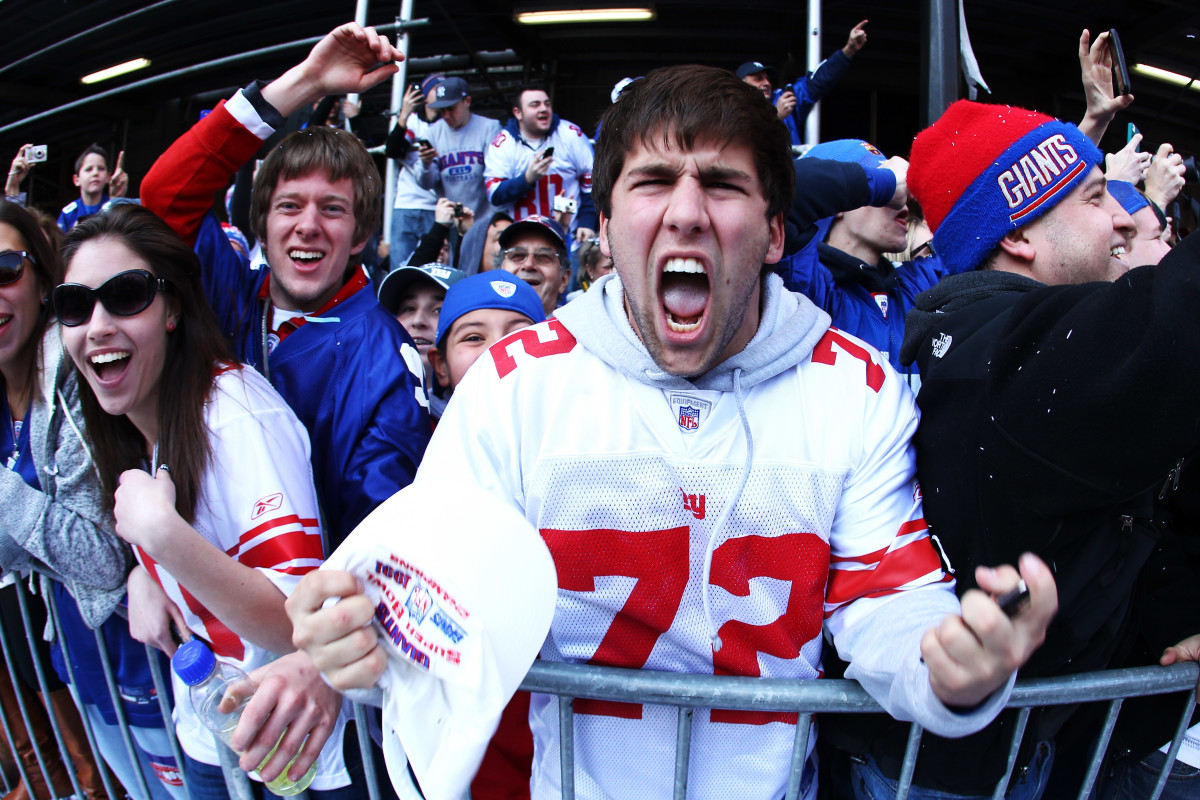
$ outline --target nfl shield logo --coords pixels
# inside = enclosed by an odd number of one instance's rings
[[[423,622],[433,605],[433,600],[429,592],[422,584],[418,583],[411,592],[405,604],[405,607],[407,611],[418,625]]]
[[[506,299],[511,298],[515,293],[516,289],[516,285],[510,282],[497,280],[489,283],[498,296]]]
[[[681,429],[688,431],[697,430],[699,423],[699,409],[688,406],[682,406],[679,411],[678,423]]]

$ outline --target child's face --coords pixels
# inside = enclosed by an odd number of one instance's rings
[[[440,383],[452,389],[456,387],[472,364],[495,342],[515,331],[533,324],[529,318],[515,311],[504,309],[479,309],[463,315],[455,321],[446,335],[446,353],[444,357],[435,349],[430,351],[430,358]]]
[[[412,284],[402,297],[397,314],[397,318],[413,340],[421,357],[426,370],[430,369],[429,353],[433,348],[440,310],[445,298],[445,289],[424,280]]]
[[[102,192],[109,179],[109,172],[105,159],[97,153],[91,153],[86,156],[80,169],[73,179],[75,184],[83,194],[96,195]]]

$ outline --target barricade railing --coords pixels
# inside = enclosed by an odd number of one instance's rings
[[[798,798],[807,754],[813,714],[882,712],[881,707],[855,681],[835,679],[797,681],[781,679],[682,674],[538,661],[520,686],[524,690],[558,697],[562,793],[563,800],[575,800],[574,700],[582,698],[665,706],[677,709],[674,799],[686,798],[693,715],[697,710],[722,709],[745,711],[794,712],[798,714],[786,793],[787,800]],[[1200,665],[1191,662],[1164,667],[1148,667],[1018,680],[1006,708],[1019,710],[1010,743],[1006,774],[997,784],[993,797],[1001,799],[1016,766],[1017,754],[1033,708],[1090,703],[1109,704],[1078,798],[1085,800],[1094,784],[1125,698],[1185,692],[1178,724],[1151,800],[1158,799],[1180,748],[1195,701]],[[130,762],[137,765],[138,757],[102,635],[96,632],[104,673]],[[187,780],[183,755],[174,733],[164,675],[153,650],[147,649],[163,721],[185,785]],[[40,692],[49,696],[45,668],[36,656],[34,644],[43,631],[31,629],[28,605],[32,601],[22,579],[15,582],[26,639],[32,653]],[[370,744],[367,708],[356,706],[355,711],[368,797],[376,800],[376,765]],[[914,723],[911,727],[895,799],[908,798],[923,729]],[[249,779],[237,766],[237,756],[219,745],[231,800],[251,800]],[[0,636],[4,659],[18,699],[22,722],[32,731],[7,636]],[[76,797],[84,796],[66,750],[57,718],[50,712],[49,719]],[[44,597],[60,643],[66,648],[52,592]],[[56,791],[42,753],[35,748],[37,763],[51,792]],[[88,714],[81,715],[92,753],[99,753]],[[15,742],[8,715],[0,715],[0,722],[9,743]],[[13,753],[20,779],[30,786],[26,765]],[[141,795],[152,796],[140,770],[135,770]],[[63,654],[74,693],[76,684],[68,650]],[[110,798],[118,798],[104,769],[100,774]],[[6,792],[14,788],[4,779]]]

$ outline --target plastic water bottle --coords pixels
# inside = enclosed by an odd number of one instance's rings
[[[218,661],[207,645],[199,639],[193,639],[179,646],[171,660],[174,672],[189,688],[191,702],[201,721],[232,749],[231,740],[245,706],[250,698],[246,697],[229,710],[221,711],[221,703],[230,687],[250,679],[240,668]],[[305,790],[315,778],[317,767],[316,762],[298,781],[287,777],[296,759],[294,757],[278,777],[264,784],[269,791],[280,796],[296,795]],[[259,770],[271,759],[283,738],[282,733],[279,740],[259,765]]]

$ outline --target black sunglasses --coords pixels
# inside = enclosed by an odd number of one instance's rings
[[[136,315],[150,306],[156,294],[168,290],[168,283],[145,270],[129,270],[115,275],[95,289],[76,283],[61,284],[54,289],[53,300],[55,315],[61,324],[72,327],[89,322],[97,298],[111,315],[126,317]]]
[[[0,286],[12,284],[20,280],[23,273],[24,263],[26,259],[33,261],[32,256],[26,251],[6,251],[0,252]]]

